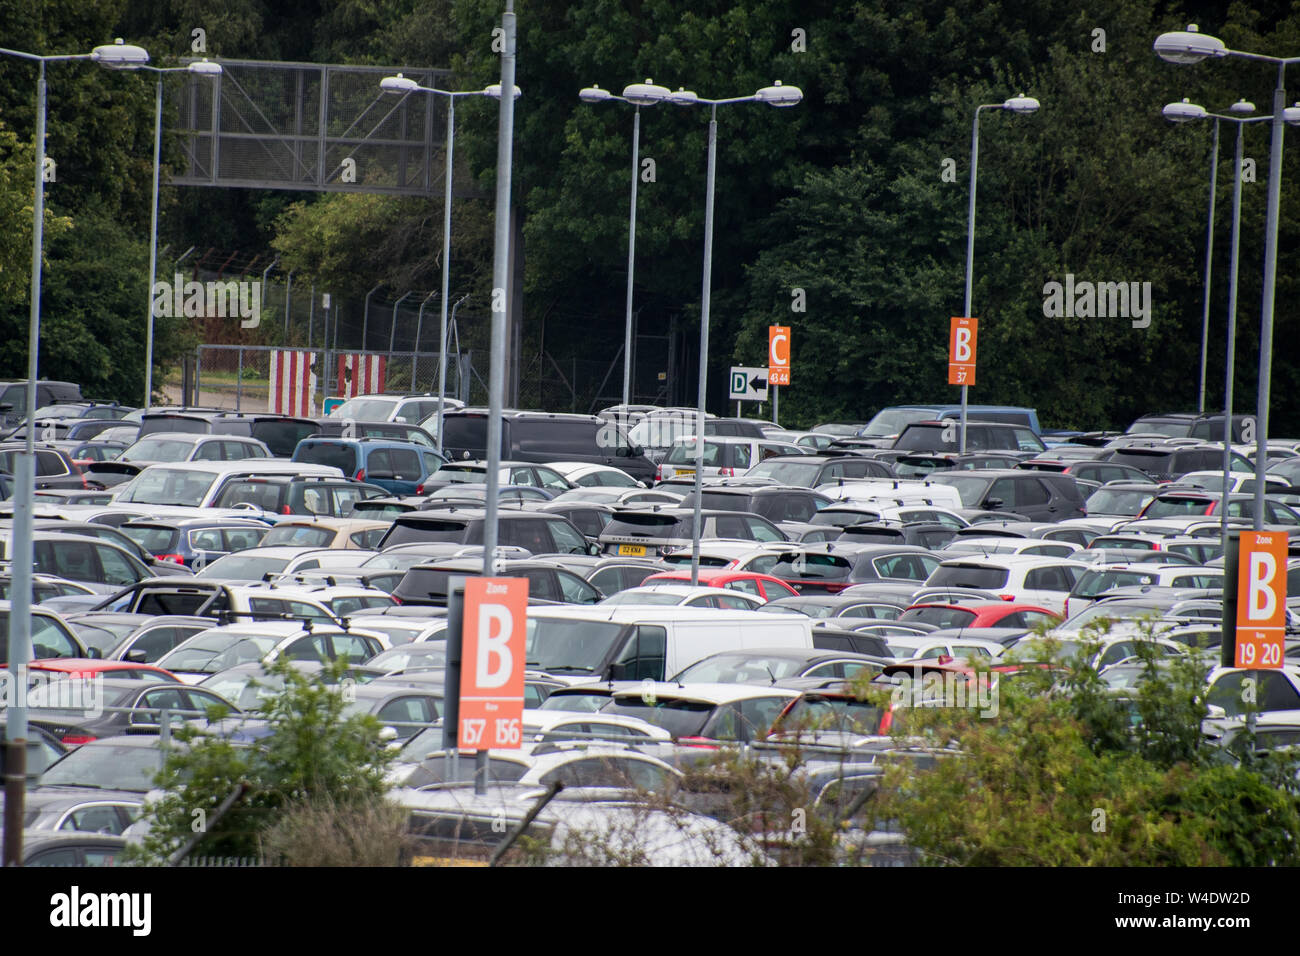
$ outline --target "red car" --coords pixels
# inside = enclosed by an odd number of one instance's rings
[[[160,682],[180,682],[178,677],[169,671],[153,665],[128,661],[81,658],[48,658],[30,661],[27,669],[60,673],[83,678],[99,675],[110,677],[149,680]]]
[[[940,628],[1034,627],[1044,621],[1050,624],[1057,624],[1063,619],[1057,614],[1040,606],[1002,601],[988,601],[956,604],[942,603],[931,603],[912,605],[897,618],[900,623],[911,621],[934,625]]]
[[[799,595],[797,591],[784,581],[771,575],[755,572],[731,570],[724,568],[706,568],[700,567],[698,579],[700,586],[728,588],[758,597],[765,601]],[[642,584],[691,582],[690,570],[654,573],[648,577]]]

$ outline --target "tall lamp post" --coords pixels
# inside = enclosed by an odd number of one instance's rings
[[[455,119],[454,105],[458,97],[483,96],[500,99],[501,84],[493,84],[481,90],[467,91],[449,91],[423,86],[400,74],[380,80],[381,90],[390,93],[404,95],[414,92],[422,92],[447,98],[447,132],[445,152],[443,239],[440,334],[439,367],[438,450],[443,453],[442,423],[446,369],[445,343],[447,336],[453,170]],[[513,97],[518,98],[520,92],[516,85]]]
[[[1300,107],[1285,108],[1285,67],[1300,61],[1300,57],[1282,58],[1229,49],[1222,40],[1199,32],[1194,23],[1185,30],[1161,34],[1154,42],[1153,51],[1164,60],[1178,64],[1192,64],[1208,58],[1236,57],[1269,63],[1277,66],[1277,83],[1273,97],[1271,120],[1271,136],[1265,236],[1265,252],[1261,317],[1260,353],[1256,421],[1256,480],[1253,530],[1262,530],[1264,520],[1268,422],[1270,397],[1273,330],[1284,122],[1300,126]]]
[[[135,69],[149,62],[148,52],[137,46],[125,44],[119,38],[114,44],[97,47],[90,53],[42,56],[0,47],[0,54],[38,63],[34,145],[35,163],[32,255],[24,448],[16,457],[13,531],[10,556],[12,572],[10,616],[8,638],[8,668],[16,693],[7,714],[3,866],[21,866],[25,794],[27,721],[26,702],[27,665],[32,658],[30,623],[33,554],[32,533],[35,470],[34,427],[38,370],[41,276],[43,237],[46,116],[46,63],[90,59],[108,68]]]
[[[974,240],[980,114],[984,110],[1004,110],[1021,114],[1031,114],[1040,108],[1039,100],[1022,94],[998,104],[985,104],[977,106],[973,120],[968,209],[968,229],[965,280],[964,316],[971,317],[972,301]],[[960,453],[965,454],[967,445],[968,386],[964,383],[961,387],[961,416]]]
[[[779,108],[793,107],[801,102],[803,94],[798,87],[781,85],[779,80],[771,86],[762,88],[750,96],[721,99],[703,99],[693,92],[681,89],[671,95],[669,101],[680,106],[704,105],[710,107],[706,183],[705,227],[701,312],[698,396],[695,442],[694,507],[692,538],[691,582],[694,587],[699,584],[700,543],[702,528],[702,476],[705,439],[706,395],[711,286],[711,264],[713,237],[717,127],[716,110],[721,105],[756,102]]]
[[[1223,551],[1227,553],[1229,539],[1228,520],[1229,487],[1233,430],[1233,404],[1239,251],[1240,211],[1244,128],[1246,124],[1271,120],[1271,116],[1250,116],[1256,107],[1243,99],[1232,105],[1228,110],[1233,115],[1211,114],[1202,107],[1185,99],[1181,102],[1168,104],[1161,110],[1166,119],[1178,123],[1213,118],[1216,130],[1214,138],[1217,158],[1218,128],[1220,121],[1237,123],[1237,131],[1233,186],[1229,281],[1224,413],[1223,489],[1220,505],[1220,532]],[[1207,274],[1207,301],[1209,283]],[[1204,351],[1202,369],[1204,373]]]
[[[156,275],[158,228],[160,166],[160,156],[162,132],[163,92],[163,74],[181,72],[214,77],[219,77],[223,71],[221,66],[205,58],[191,63],[184,67],[166,68],[143,66],[137,68],[158,74],[156,90],[151,219],[148,304],[146,341],[144,409],[150,410],[152,395],[152,373],[155,319],[154,310],[154,291],[157,280]]]
[[[668,88],[654,84],[648,77],[645,82],[625,87],[620,97],[595,85],[580,91],[579,95],[582,102],[595,103],[614,100],[634,105],[631,187],[627,265],[624,365],[622,400],[625,414],[631,399],[633,317],[633,287],[639,162],[640,111],[642,106],[651,106],[669,99],[672,93]]]

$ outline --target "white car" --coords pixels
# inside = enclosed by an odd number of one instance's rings
[[[1016,538],[1004,536],[974,537],[969,536],[952,539],[938,554],[945,556],[952,555],[977,555],[1010,554],[1055,557],[1071,557],[1082,550],[1078,545],[1067,541],[1052,541],[1039,538]]]
[[[122,452],[117,461],[140,465],[194,461],[239,461],[247,459],[263,459],[273,457],[270,448],[258,439],[228,435],[175,432],[154,432],[140,438]]]
[[[992,555],[988,556],[957,558],[943,561],[925,582],[925,587],[966,587],[994,593],[1008,600],[1038,606],[1065,615],[1067,599],[1078,581],[1089,568],[1082,562],[1059,558],[1031,555]]]
[[[956,488],[950,485],[919,480],[881,479],[855,479],[820,485],[815,490],[846,503],[871,505],[877,508],[915,506],[936,506],[953,512],[965,507]]]
[[[605,465],[579,462],[556,461],[546,463],[548,467],[560,473],[572,484],[578,487],[602,487],[628,489],[633,488],[646,488],[645,484],[636,480],[620,469]]]
[[[438,396],[423,394],[366,394],[352,397],[334,408],[329,414],[329,418],[346,419],[369,422],[401,422],[417,424],[437,413],[439,402]],[[463,407],[463,403],[455,399],[444,398],[444,409]]]
[[[1174,564],[1143,563],[1107,564],[1088,568],[1086,574],[1080,576],[1067,598],[1063,612],[1068,618],[1086,609],[1113,588],[1145,586],[1202,589],[1223,588],[1223,569]]]
[[[703,587],[692,587],[688,585],[664,584],[655,584],[626,589],[600,601],[601,606],[622,605],[707,607],[740,610],[751,610],[759,608],[765,603],[761,598],[725,588]]]
[[[647,681],[627,690],[615,690],[610,703],[598,712],[603,716],[619,715],[643,719],[668,731],[679,744],[712,746],[719,742],[743,743],[763,739],[787,704],[800,695],[797,691],[772,686],[706,683],[680,685],[674,682],[657,682]]]
[[[382,650],[382,637],[378,635],[326,625],[315,625],[308,629],[296,621],[265,621],[220,626],[203,631],[186,640],[159,659],[156,665],[172,672],[184,683],[195,684],[209,676],[242,663],[270,662],[282,656],[295,660],[325,662],[342,656],[360,664]]]
[[[885,639],[894,656],[900,660],[948,658],[955,660],[980,660],[987,662],[1000,656],[1006,648],[998,642],[979,638],[964,638],[957,640],[941,638],[937,639],[921,635],[915,637],[901,636],[890,636]]]

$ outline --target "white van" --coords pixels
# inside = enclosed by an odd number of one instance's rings
[[[680,607],[529,607],[527,618],[526,665],[572,684],[618,680],[662,680],[715,653],[750,648],[813,648],[812,619],[801,615],[774,614],[754,611]]]

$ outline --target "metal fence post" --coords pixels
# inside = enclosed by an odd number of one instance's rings
[[[199,345],[196,350],[193,405],[197,405],[201,404],[201,367],[203,351],[203,346]],[[187,395],[182,397],[182,407],[188,407],[191,403],[191,397]]]
[[[239,347],[237,354],[237,372],[236,395],[236,412],[240,411],[242,402],[242,380],[243,358],[243,348]]]

